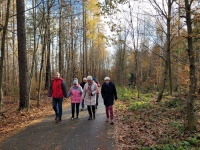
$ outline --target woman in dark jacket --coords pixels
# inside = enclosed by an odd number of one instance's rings
[[[109,120],[109,112],[110,114],[111,124],[114,124],[113,119],[113,111],[114,97],[116,101],[117,99],[117,94],[116,89],[114,83],[111,82],[109,77],[105,77],[104,81],[105,81],[102,86],[101,91],[102,98],[104,99],[104,103],[106,110],[107,119],[106,122],[110,121]]]

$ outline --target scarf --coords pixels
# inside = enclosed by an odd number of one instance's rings
[[[79,87],[77,86],[73,86],[74,89],[77,89]]]
[[[88,84],[88,92],[89,96],[91,92],[92,94],[92,89],[91,88],[93,83],[92,81],[92,84]]]

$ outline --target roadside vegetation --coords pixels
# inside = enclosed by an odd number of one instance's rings
[[[156,100],[158,93],[154,92],[153,90],[146,93],[144,92],[140,94],[140,98],[138,98],[138,94],[136,90],[132,90],[131,88],[121,87],[117,86],[118,98],[119,99],[115,104],[115,120],[116,124],[115,131],[115,136],[118,149],[122,149],[127,148],[150,150],[158,149],[171,150],[176,149],[180,150],[189,149],[198,149],[200,146],[200,134],[198,133],[200,124],[198,121],[197,128],[197,132],[189,132],[187,127],[186,114],[186,97],[178,97],[175,92],[172,96],[168,96],[167,92],[164,93],[164,97],[162,101],[158,103]],[[199,112],[198,103],[195,104],[197,115]]]

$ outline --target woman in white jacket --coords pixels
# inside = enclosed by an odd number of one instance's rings
[[[88,76],[87,78],[87,82],[84,87],[82,95],[82,99],[84,99],[85,103],[85,105],[87,105],[89,115],[90,115],[88,120],[91,120],[92,118],[92,113],[93,111],[93,117],[95,120],[95,111],[96,99],[96,95],[98,92],[98,87],[97,85],[93,80],[92,76]],[[92,111],[91,110],[92,107]]]

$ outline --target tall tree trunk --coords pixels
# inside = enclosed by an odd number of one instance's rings
[[[52,40],[52,61],[51,60],[52,64],[51,66],[52,66],[51,75],[52,77],[55,71],[54,68],[55,65],[54,56],[55,51],[54,53],[54,40]],[[54,35],[52,35],[52,39],[53,39]],[[50,77],[50,79],[51,79],[51,78]]]
[[[6,52],[8,51],[5,51],[4,58],[3,62],[4,60],[4,89],[3,87],[4,91],[3,89],[4,95],[7,95],[7,84],[6,86],[7,82],[7,69],[6,65],[7,67],[6,56]],[[6,47],[8,50],[8,44],[6,41]]]
[[[195,74],[195,62],[193,46],[192,39],[192,29],[191,12],[191,4],[187,1],[189,0],[185,0],[185,4],[186,18],[187,27],[188,37],[187,36],[188,43],[188,47],[187,51],[188,51],[189,60],[190,72],[189,70],[190,76],[190,80],[189,91],[187,103],[187,116],[188,126],[190,131],[196,131],[196,119],[194,111],[194,99],[196,88],[196,84],[197,80]]]
[[[27,107],[27,111],[29,111],[30,107],[30,98],[32,83],[32,79],[34,70],[35,60],[37,50],[36,45],[36,17],[35,13],[36,15],[35,10],[34,6],[35,8],[35,4],[34,0],[32,0],[33,14],[33,28],[34,28],[33,30],[34,34],[33,32],[34,36],[34,46],[33,50],[34,49],[32,61],[31,71],[29,79],[29,89],[28,98]]]
[[[12,34],[12,38],[13,42],[12,40],[13,44],[13,70],[12,81],[12,85],[15,86],[15,36],[13,32]],[[13,17],[13,23],[12,26],[14,32],[15,29],[15,17]],[[14,4],[15,0],[13,0],[13,16],[15,13],[15,5]]]
[[[84,16],[85,22],[85,51],[86,65],[86,75],[88,75],[88,55],[87,42],[87,21],[86,23],[87,15],[87,11],[85,8],[85,18]]]
[[[45,86],[45,90],[47,90],[49,86],[50,82],[50,76],[51,72],[50,68],[51,70],[50,65],[50,40],[51,42],[50,37],[50,10],[49,6],[50,8],[49,4],[49,0],[47,2],[48,15],[47,16],[47,29],[48,27],[47,32],[47,58],[46,73],[46,77]]]
[[[45,40],[46,34],[46,27],[45,29],[45,33],[42,38],[43,38],[43,42],[41,43],[43,43],[42,52],[42,56],[40,70],[39,78],[39,82],[38,97],[37,106],[39,109],[40,104],[41,94],[40,95],[41,91],[42,77],[42,73],[44,62],[44,56],[46,45],[46,38]]]
[[[62,61],[62,0],[60,0],[61,1],[60,4],[59,8],[60,6],[59,10],[60,8],[59,13],[60,13],[59,20],[59,70],[61,77],[62,75],[62,68],[63,70],[62,65],[63,61],[62,63],[63,59]]]
[[[71,11],[70,15],[71,13],[70,17],[71,25],[70,26],[71,30],[70,35],[71,41],[71,45],[72,59],[71,58],[72,64],[71,63],[72,67],[71,66],[72,70],[72,77],[74,80],[74,52],[73,48],[74,50],[73,45],[74,41],[73,43],[73,35],[74,37],[73,33],[74,35],[73,30],[73,20],[72,15],[73,13],[72,0],[70,0],[70,13]]]
[[[20,100],[19,109],[23,109],[23,108],[27,107],[28,93],[28,74],[27,61],[26,44],[26,36],[25,19],[25,7],[24,0],[17,0],[17,27],[18,45],[18,53],[19,71],[19,75],[20,93]]]
[[[38,69],[37,71],[38,67],[37,69],[38,64],[37,60],[37,56],[36,54],[35,63],[35,82],[38,82]]]
[[[169,53],[169,82],[170,90],[169,94],[172,95],[172,78],[171,65],[171,58],[170,60],[171,55]]]
[[[168,10],[167,25],[167,50],[165,63],[165,67],[163,75],[163,79],[160,87],[158,98],[157,97],[157,102],[160,102],[162,98],[165,87],[165,84],[166,82],[169,69],[170,55],[170,33],[171,35],[170,30],[171,14],[171,6],[172,4],[170,0],[168,0]]]
[[[0,61],[1,59],[0,66],[0,109],[1,111],[1,106],[3,99],[2,100],[3,96],[1,90],[2,92],[2,84],[3,68],[4,53],[5,51],[5,39],[7,31],[7,29],[9,18],[9,12],[10,4],[10,0],[7,1],[7,6],[6,17],[5,24],[3,30],[3,34],[1,40],[2,38],[1,47],[1,57]]]
[[[82,78],[86,77],[85,76],[84,72],[85,73],[84,65],[85,67],[85,11],[84,6],[85,8],[84,3],[83,1],[83,7],[82,5],[83,9],[83,61],[82,59],[83,67],[83,73],[82,71],[83,75]]]
[[[6,62],[7,61],[6,65],[7,64],[6,66],[7,70],[6,76],[7,74],[7,83],[6,81],[7,87],[7,93],[9,90],[10,83],[10,79],[9,66],[10,66],[9,63],[9,58],[8,60],[9,56],[9,49],[8,48],[9,44],[7,39],[7,55],[6,60],[7,58]]]

